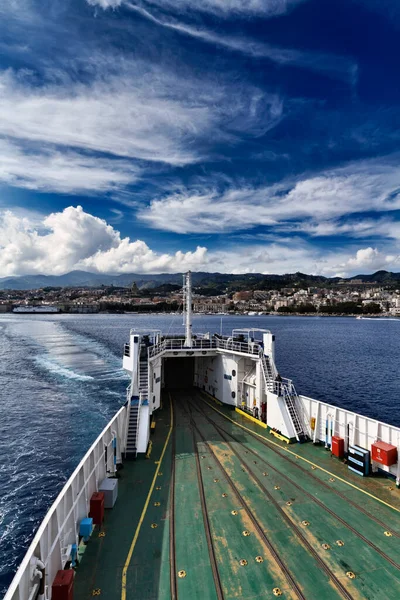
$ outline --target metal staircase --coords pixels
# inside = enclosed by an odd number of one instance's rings
[[[291,380],[281,378],[277,380],[276,377],[277,375],[276,370],[268,357],[260,350],[260,357],[265,385],[266,390],[284,398],[285,403],[298,441],[305,441],[307,438],[297,407],[300,406],[300,400],[297,395],[295,388]]]
[[[128,426],[126,445],[126,451],[125,453],[127,458],[132,458],[136,457],[137,451],[137,442],[138,434],[139,418],[140,410],[139,399],[135,398],[131,398],[130,402],[130,406]]]
[[[137,453],[139,429],[140,417],[140,408],[145,401],[148,401],[148,359],[139,361],[139,397],[137,398],[131,396],[131,388],[129,385],[128,392],[129,414],[128,427],[126,441],[126,456],[130,458],[136,457]]]
[[[282,394],[284,398],[288,412],[295,430],[296,434],[296,439],[299,441],[305,441],[307,437],[298,412],[297,407],[300,401],[298,398],[297,393],[291,381],[281,383],[282,389]]]
[[[141,402],[148,400],[148,361],[146,357],[146,360],[141,360],[139,364],[139,391]]]
[[[269,358],[264,354],[262,350],[261,350],[259,355],[261,360],[263,376],[266,390],[276,394],[275,387],[276,387],[275,382],[275,374]]]

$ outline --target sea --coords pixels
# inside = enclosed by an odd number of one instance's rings
[[[123,344],[128,341],[130,328],[152,328],[171,333],[183,332],[182,315],[20,315],[0,314],[0,598],[4,594],[44,515],[83,455],[110,419],[124,402],[128,378],[121,367]],[[292,379],[299,393],[353,410],[400,427],[398,359],[400,355],[400,319],[366,319],[323,317],[259,316],[199,316],[194,317],[193,332],[213,332],[230,334],[233,328],[266,328],[276,334],[276,362],[281,375]]]

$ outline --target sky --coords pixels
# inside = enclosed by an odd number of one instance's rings
[[[400,4],[391,0],[8,0],[0,3],[0,277],[37,273],[60,274],[76,269],[110,273],[155,273],[184,271],[290,273],[298,271],[329,276],[351,276],[383,269],[400,270]]]

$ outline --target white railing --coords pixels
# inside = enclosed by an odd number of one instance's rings
[[[372,443],[378,440],[397,446],[400,458],[400,428],[354,412],[344,408],[301,395],[298,399],[302,405],[309,424],[313,431],[313,442],[326,442],[326,431],[327,423],[332,435],[341,436],[345,441],[345,452],[350,444],[355,444],[370,450]],[[400,477],[400,461],[389,467],[379,466],[396,477]]]
[[[260,346],[258,342],[243,342],[237,341],[232,338],[224,339],[215,338],[211,339],[200,337],[196,339],[192,339],[192,345],[190,348],[185,345],[185,341],[183,338],[175,339],[167,339],[154,346],[150,346],[148,350],[149,358],[156,356],[166,351],[182,350],[189,352],[195,350],[201,350],[220,349],[234,352],[238,352],[243,354],[258,355],[260,351]]]
[[[110,473],[115,473],[113,440],[117,441],[116,460],[120,462],[122,453],[125,449],[125,440],[124,436],[127,410],[124,405],[117,413],[92,445],[63,488],[42,522],[3,600],[28,600],[36,598],[40,583],[39,575],[34,573],[34,567],[38,560],[45,565],[45,587],[44,600],[50,600],[52,583],[58,570],[63,568],[69,557],[68,548],[72,544],[79,544],[79,523],[88,515],[91,495],[98,490],[99,483]]]
[[[259,355],[260,345],[256,342],[243,342],[235,341],[232,337],[227,339],[216,339],[216,347],[219,349],[223,349],[244,354]]]
[[[184,350],[188,352],[195,350],[207,350],[212,349],[217,347],[214,341],[215,340],[203,339],[192,339],[192,347],[186,347],[184,339],[169,339],[165,340],[158,344],[154,346],[150,346],[148,350],[149,358],[151,358],[165,351],[175,351]]]
[[[132,385],[131,383],[127,386],[126,391],[127,402],[126,405],[126,417],[125,421],[124,442],[124,449],[126,449],[127,445],[130,418],[131,404],[132,389]]]

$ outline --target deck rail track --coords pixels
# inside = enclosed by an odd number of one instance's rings
[[[197,432],[198,436],[208,449],[212,457],[221,470],[229,486],[254,526],[262,541],[269,551],[286,578],[290,586],[294,591],[300,600],[307,600],[303,592],[288,568],[282,559],[272,543],[265,533],[261,525],[253,512],[249,507],[233,481],[212,449],[210,445],[199,429],[191,414],[190,416],[190,422],[193,429]],[[348,600],[353,600],[351,595],[347,595]]]
[[[212,537],[211,528],[208,513],[203,479],[201,470],[199,454],[195,436],[195,432],[192,425],[192,414],[189,408],[189,420],[190,428],[192,433],[193,445],[195,453],[197,479],[200,496],[202,513],[210,562],[212,570],[215,587],[218,600],[224,600],[224,595],[223,588],[219,572],[214,545]],[[186,412],[185,409],[182,405],[184,412]]]
[[[172,431],[171,458],[171,477],[170,500],[170,520],[169,518],[170,526],[169,543],[170,565],[170,580],[171,600],[178,600],[177,582],[176,555],[175,532],[175,467],[176,445],[176,431],[175,426]]]
[[[243,460],[240,454],[232,446],[225,435],[221,431],[219,427],[202,411],[198,411],[214,426],[233,453],[239,460],[242,465],[274,506],[308,551],[314,558],[337,588],[341,595],[348,600],[354,600],[351,594],[333,572],[306,538],[300,530],[282,508],[271,493],[267,489],[255,473]],[[210,446],[196,426],[197,429],[204,442],[213,454],[215,459],[220,465],[223,468],[220,462],[213,452]],[[244,499],[242,498],[243,505],[246,510],[246,505]],[[264,533],[260,526],[261,530],[264,536]],[[230,479],[229,475],[225,475]],[[224,469],[224,474],[226,473]]]
[[[266,466],[277,473],[281,479],[285,481],[294,487],[337,520],[360,539],[369,546],[394,567],[400,571],[400,565],[390,557],[377,546],[338,515],[317,498],[305,490],[271,464],[256,452],[247,447],[246,451],[256,457]],[[214,422],[200,409],[201,414],[213,425],[235,454],[243,463],[243,460],[237,452],[231,445],[226,436],[230,437],[237,443],[241,444],[241,442],[233,435],[225,430]],[[249,473],[253,476],[251,468],[244,463]]]
[[[328,484],[314,475],[308,470],[292,460],[284,454],[285,450],[280,451],[266,440],[261,439],[259,436],[248,430],[249,435],[290,464],[294,466],[309,477],[320,484],[326,489],[334,493],[349,504],[382,527],[385,531],[389,531],[394,537],[400,538],[400,533],[396,532],[392,527],[380,519],[338,490]],[[258,454],[256,455],[265,462],[267,461]],[[221,414],[221,415],[225,420],[227,418]],[[233,435],[223,430],[233,437]],[[237,442],[240,443],[240,441],[236,439]],[[271,465],[270,468],[275,469]],[[204,403],[203,399],[200,400]],[[250,452],[253,452],[249,449]]]

